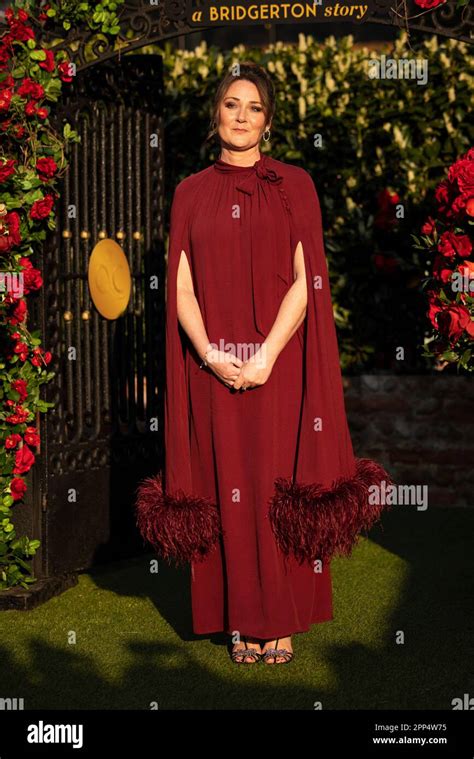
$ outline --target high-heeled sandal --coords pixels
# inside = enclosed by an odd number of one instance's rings
[[[255,649],[247,648],[248,644],[246,638],[243,638],[246,648],[236,650],[231,652],[231,658],[234,663],[241,664],[255,664],[259,662],[263,655]],[[254,661],[246,661],[246,657],[252,657]],[[236,657],[242,657],[241,661]]]
[[[268,665],[268,658],[274,658],[274,662],[271,664],[282,664],[291,662],[294,656],[293,652],[291,652],[285,648],[278,649],[278,642],[281,638],[276,638],[276,648],[270,648],[265,651],[261,656],[262,660]],[[277,661],[277,657],[281,657],[284,658],[284,661]]]

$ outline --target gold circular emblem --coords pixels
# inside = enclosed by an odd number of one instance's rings
[[[91,297],[98,311],[106,318],[110,320],[118,318],[125,310],[129,301],[131,292],[131,276],[128,261],[121,247],[112,239],[106,238],[96,244],[90,257],[88,269],[88,280]]]

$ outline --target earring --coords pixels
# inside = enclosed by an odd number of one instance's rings
[[[267,129],[263,135],[263,137],[264,141],[268,142],[270,138],[270,135],[271,133],[269,128],[268,130]],[[268,136],[266,138],[265,135],[268,131]]]

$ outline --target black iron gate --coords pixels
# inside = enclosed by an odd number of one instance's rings
[[[56,125],[61,131],[66,121],[79,133],[82,142],[69,145],[68,168],[59,188],[56,233],[51,237],[39,265],[46,281],[34,316],[55,361],[50,366],[58,373],[45,391],[45,399],[56,404],[41,420],[42,454],[34,469],[33,489],[37,510],[35,535],[42,539],[34,571],[40,577],[86,568],[99,561],[131,555],[141,543],[134,525],[133,495],[138,479],[162,466],[162,412],[164,315],[163,172],[162,68],[160,56],[136,55],[98,64],[78,74],[58,110]],[[102,240],[113,240],[123,249],[131,274],[131,294],[124,314],[114,319],[105,318],[95,307],[88,284],[88,270],[92,249]],[[105,267],[95,271],[100,290],[123,286],[123,270],[117,285]]]

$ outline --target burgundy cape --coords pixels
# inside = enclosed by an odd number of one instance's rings
[[[216,485],[220,470],[213,465],[226,463],[226,437],[219,427],[228,415],[228,445],[238,438],[240,447],[228,450],[229,460],[248,444],[249,488],[259,485],[259,473],[272,472],[273,481],[267,504],[260,504],[281,554],[308,568],[318,559],[326,564],[335,555],[348,555],[362,530],[368,530],[378,518],[385,505],[369,501],[369,487],[392,481],[383,467],[372,460],[354,457],[345,411],[338,347],[323,240],[320,205],[312,177],[303,169],[263,155],[252,167],[236,167],[220,160],[179,183],[173,199],[168,256],[166,344],[165,437],[166,471],[142,481],[137,491],[137,524],[142,534],[162,557],[194,565],[210,556],[226,531],[240,530],[240,524],[223,515]],[[307,285],[306,317],[277,359],[268,382],[244,392],[228,390],[208,368],[199,369],[199,359],[177,319],[177,271],[182,249],[188,257],[196,293],[211,344],[222,337],[236,341],[265,340],[274,322],[282,299],[293,282],[293,256],[299,240],[303,246]],[[253,449],[249,437],[260,433],[251,421],[259,412],[266,434]],[[264,469],[267,446],[282,468]],[[291,409],[275,435],[269,427],[285,414],[286,403]],[[207,469],[199,468],[198,461],[206,459]],[[240,416],[232,412],[239,402]],[[245,424],[249,438],[242,437]],[[243,469],[238,485],[246,476]]]

